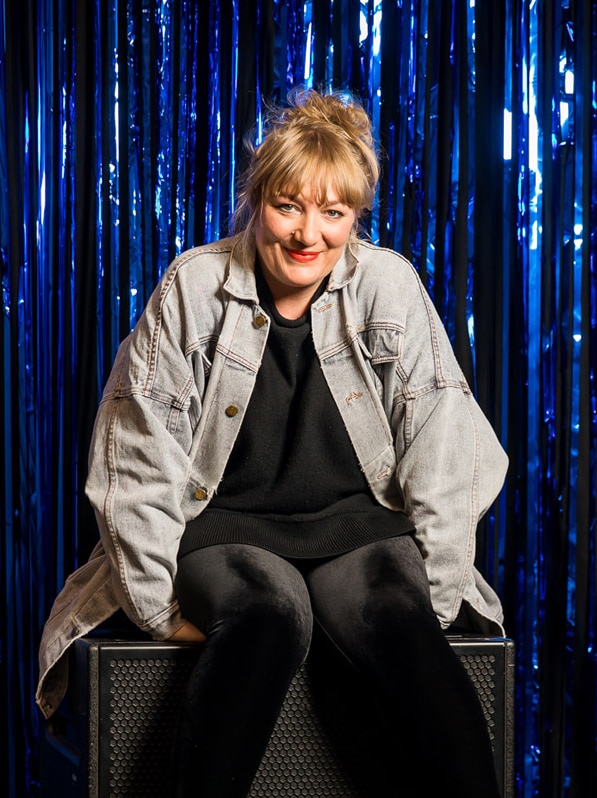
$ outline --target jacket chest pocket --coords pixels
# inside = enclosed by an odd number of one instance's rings
[[[358,343],[379,396],[389,419],[396,390],[400,390],[401,362],[404,339],[403,331],[397,326],[374,324],[364,326],[358,332]]]

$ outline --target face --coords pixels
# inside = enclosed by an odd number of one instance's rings
[[[355,222],[355,212],[341,202],[333,191],[329,192],[324,204],[318,204],[313,198],[314,192],[305,189],[296,197],[280,195],[265,202],[255,225],[255,234],[258,257],[266,280],[280,312],[284,315],[283,305],[295,307],[296,316],[303,314],[322,280],[328,276],[344,251]]]

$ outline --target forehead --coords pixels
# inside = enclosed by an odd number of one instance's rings
[[[279,190],[275,196],[285,198],[302,203],[311,203],[322,206],[345,204],[334,187],[324,188],[308,184],[297,190],[290,187]]]

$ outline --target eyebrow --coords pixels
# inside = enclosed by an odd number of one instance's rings
[[[351,207],[349,203],[339,198],[333,199],[324,196],[322,203],[316,203],[323,207],[338,205],[342,205],[346,207]],[[278,199],[282,198],[297,202],[301,201],[300,195],[285,191],[281,191],[272,195],[271,199]]]

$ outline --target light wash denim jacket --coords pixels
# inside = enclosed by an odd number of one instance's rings
[[[101,538],[88,562],[70,576],[54,604],[42,635],[37,702],[48,718],[64,696],[67,679],[66,648],[91,630],[121,607],[137,626],[157,639],[167,639],[184,623],[173,588],[179,542],[187,521],[203,511],[216,491],[253,391],[271,323],[258,301],[254,275],[255,245],[238,237],[186,251],[170,265],[134,331],[121,345],[97,414],[86,492],[96,512]],[[506,455],[467,386],[441,322],[413,267],[397,253],[361,241],[346,252],[331,273],[326,291],[311,305],[312,333],[322,369],[375,499],[385,507],[404,509],[416,526],[416,537],[426,565],[434,608],[444,629],[454,621],[463,601],[474,610],[483,631],[503,634],[500,600],[473,566],[477,523],[502,488],[507,466]]]

